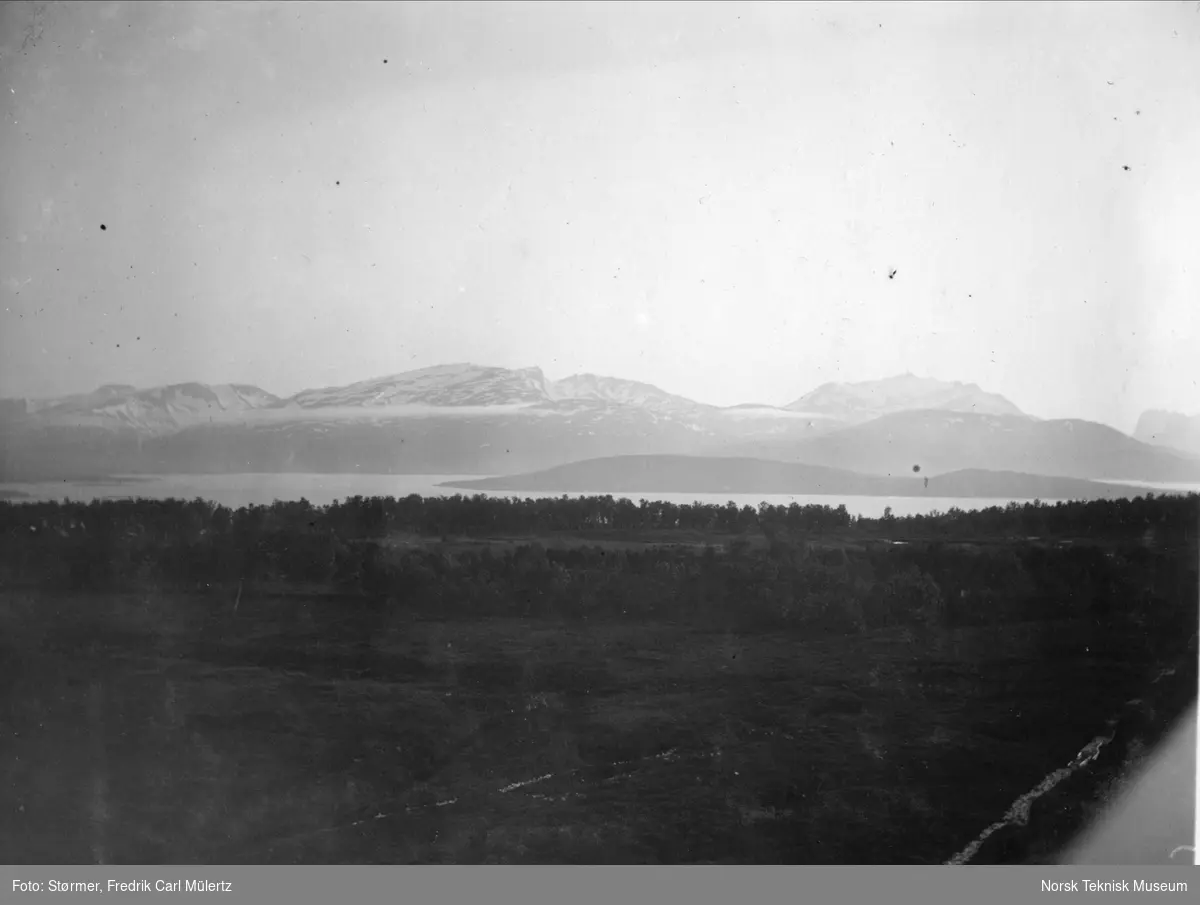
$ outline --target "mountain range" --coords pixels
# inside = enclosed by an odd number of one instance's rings
[[[146,389],[109,384],[90,393],[47,399],[0,400],[0,481],[65,479],[115,474],[269,472],[502,475],[533,472],[591,459],[665,455],[756,459],[851,471],[883,478],[980,470],[1108,481],[1200,482],[1200,455],[1081,420],[1043,420],[1027,415],[1007,399],[974,385],[906,375],[871,382],[826,384],[782,407],[755,403],[718,408],[643,383],[585,373],[551,381],[537,367],[515,369],[451,363],[335,387],[308,389],[284,399],[252,385],[187,383]]]

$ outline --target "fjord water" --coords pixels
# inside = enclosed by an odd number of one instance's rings
[[[478,492],[440,486],[445,483],[478,478],[483,476],[280,473],[276,474],[240,474],[125,476],[94,480],[0,484],[0,494],[19,500],[73,500],[86,502],[99,499],[142,497],[156,499],[201,497],[233,508],[249,505],[267,505],[276,500],[293,501],[304,499],[317,506],[358,495],[403,497],[412,494],[431,496],[473,495]],[[642,498],[680,504],[698,502],[723,505],[730,501],[740,506],[759,504],[845,506],[852,515],[879,518],[889,506],[897,516],[961,509],[977,509],[1006,505],[1012,500],[987,498],[896,497],[799,494],[672,493],[646,492],[612,495],[637,500]],[[603,492],[566,494],[530,491],[482,491],[485,495],[524,498],[607,495]]]

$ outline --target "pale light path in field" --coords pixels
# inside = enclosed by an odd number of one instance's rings
[[[974,858],[985,841],[996,832],[1010,825],[1020,827],[1027,826],[1033,802],[1064,780],[1096,759],[1104,745],[1113,740],[1115,720],[1109,720],[1109,735],[1095,737],[1077,754],[1070,764],[1049,774],[1033,789],[1016,799],[1002,819],[990,825],[964,849],[946,862],[947,867],[967,864]]]
[[[1091,764],[1099,755],[1101,749],[1115,738],[1115,728],[1120,720],[1120,716],[1110,718],[1107,722],[1107,735],[1097,735],[1077,754],[1070,764],[1049,774],[1034,788],[1018,798],[1000,820],[990,825],[969,845],[944,864],[948,866],[965,865],[973,859],[985,841],[992,835],[1007,826],[1025,826],[1028,822],[1033,802],[1073,774]],[[1149,683],[1153,685],[1176,674],[1176,667],[1162,667]],[[1126,702],[1126,707],[1143,705],[1139,697]],[[1172,858],[1181,849],[1177,848],[1171,855]]]

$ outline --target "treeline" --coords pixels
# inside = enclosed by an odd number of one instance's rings
[[[1127,540],[1145,537],[1149,531],[1156,542],[1195,543],[1200,525],[1200,495],[1194,493],[1161,495],[1150,493],[1143,497],[1104,500],[1010,503],[1003,507],[996,506],[975,510],[952,508],[948,511],[895,517],[888,512],[880,519],[856,519],[855,526],[873,531],[898,529],[915,537],[944,538],[1021,537],[1044,538],[1088,538],[1098,540]]]
[[[163,538],[189,538],[205,533],[245,535],[285,530],[333,533],[344,539],[377,538],[402,531],[427,536],[479,536],[603,531],[608,532],[685,531],[724,534],[764,533],[768,536],[821,533],[949,538],[1068,536],[1118,540],[1142,537],[1149,530],[1159,539],[1187,542],[1196,539],[1200,495],[1148,495],[1131,499],[1044,503],[1039,501],[975,510],[956,509],[922,515],[893,516],[889,508],[880,519],[851,515],[844,506],[792,505],[680,504],[603,496],[524,499],[484,496],[420,497],[354,497],[317,507],[305,500],[250,506],[234,510],[203,500],[116,500],[87,503],[0,503],[0,529],[7,533],[21,527],[67,532],[147,534]]]
[[[236,586],[317,585],[383,609],[396,606],[439,616],[523,615],[568,618],[664,618],[738,625],[802,626],[817,631],[852,632],[895,625],[954,626],[1092,615],[1193,633],[1197,581],[1195,551],[1141,542],[1146,526],[1183,531],[1197,501],[1168,497],[1132,501],[1128,511],[1104,503],[1077,504],[1082,509],[1043,507],[1064,520],[1072,512],[1122,513],[1124,520],[1099,521],[1111,535],[1119,528],[1139,540],[1109,549],[1095,544],[1064,548],[1025,541],[1000,545],[952,543],[935,538],[898,545],[879,543],[822,544],[818,536],[794,536],[760,520],[756,526],[771,534],[771,543],[751,544],[738,534],[703,548],[653,546],[638,550],[611,550],[596,545],[551,550],[536,542],[500,551],[429,547],[395,548],[374,541],[385,530],[449,531],[455,506],[495,519],[509,531],[522,530],[560,506],[559,526],[582,513],[607,511],[594,500],[511,501],[408,498],[404,500],[351,500],[322,509],[298,502],[231,510],[201,501],[115,501],[87,504],[0,505],[0,581],[84,592],[149,588],[230,594]],[[841,521],[840,510],[826,509],[833,531],[862,531],[865,519]],[[653,525],[671,511],[648,506],[632,506]],[[919,519],[925,526],[940,527],[957,515]],[[992,511],[1013,520],[1024,513],[1011,507]],[[776,507],[764,516],[788,516],[793,510]]]

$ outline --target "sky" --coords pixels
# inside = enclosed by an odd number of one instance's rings
[[[1129,431],[1145,408],[1200,412],[1200,4],[1188,2],[1022,3],[358,3],[5,3],[0,21],[0,396],[43,396],[85,391],[106,383],[248,382],[282,395],[446,362],[542,368],[551,379],[582,371],[645,381],[704,402],[785,404],[827,381],[859,381],[906,373],[977,383],[1039,417],[1085,417]]]

